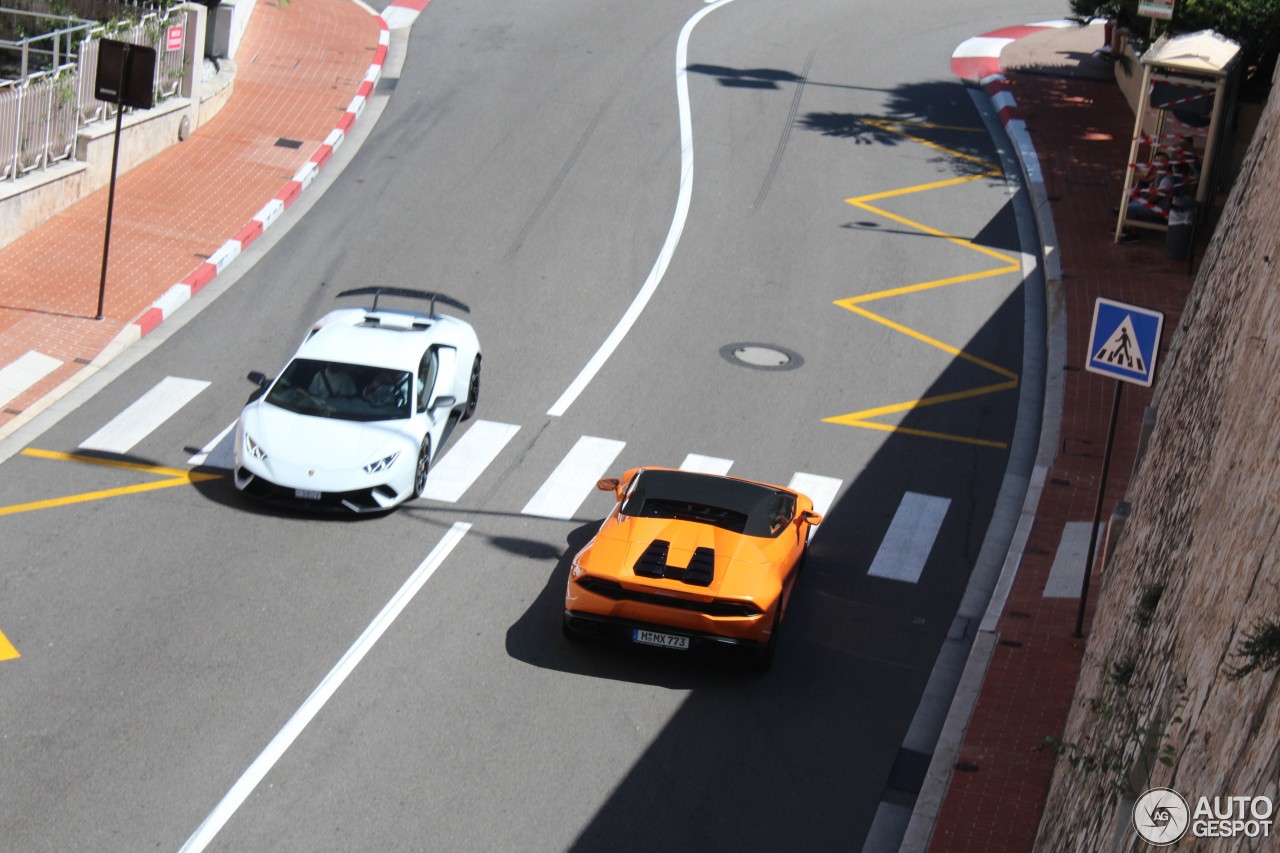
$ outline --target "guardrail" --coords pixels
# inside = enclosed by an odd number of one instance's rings
[[[154,48],[156,52],[154,88],[156,104],[177,96],[183,79],[187,32],[184,9],[175,7],[163,12],[146,14],[136,22],[94,26],[78,44],[74,60],[50,70],[38,72],[0,86],[0,179],[13,181],[59,161],[74,159],[76,137],[83,126],[115,118],[117,105],[94,98],[99,45],[103,37]]]
[[[15,40],[0,39],[0,49],[6,57],[17,56],[17,79],[60,67],[73,57],[74,45],[98,24],[94,21],[75,17],[71,15],[59,16],[18,9],[0,8],[0,15],[20,33],[25,31],[27,22],[38,28],[53,22],[61,22],[62,26],[52,31]],[[11,59],[5,65],[11,68]]]

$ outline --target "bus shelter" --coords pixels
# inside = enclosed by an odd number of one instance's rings
[[[1236,42],[1209,30],[1161,37],[1142,55],[1143,79],[1123,191],[1115,231],[1116,242],[1130,227],[1168,232],[1171,223],[1188,225],[1194,221],[1196,209],[1212,201],[1215,165],[1220,156],[1224,126],[1230,112],[1240,47]]]

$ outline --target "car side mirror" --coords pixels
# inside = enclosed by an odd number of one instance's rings
[[[271,381],[263,372],[254,370],[247,374],[247,379],[256,384],[260,388],[265,388]]]
[[[602,478],[597,483],[597,489],[604,491],[612,491],[620,497],[619,490],[620,480],[617,478]]]
[[[820,524],[824,517],[818,513],[810,511],[805,511],[800,514],[800,519],[812,526]]]
[[[456,398],[453,396],[438,396],[432,400],[430,408],[433,410],[440,408],[449,408],[456,405]]]

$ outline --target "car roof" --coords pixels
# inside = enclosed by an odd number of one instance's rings
[[[430,317],[424,314],[384,309],[373,311],[361,308],[337,309],[321,318],[296,353],[296,357],[327,361],[391,367],[412,372],[417,370],[423,352],[433,343],[451,343],[456,340],[454,327],[465,322],[449,316]]]
[[[783,487],[732,477],[664,468],[645,468],[638,472],[638,478],[627,498],[628,503],[640,507],[647,501],[674,502],[726,510],[740,517],[744,526],[742,532],[750,536],[771,536],[770,525],[781,500],[790,500],[793,511],[798,493]]]

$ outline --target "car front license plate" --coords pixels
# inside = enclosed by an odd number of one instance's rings
[[[296,489],[295,494],[296,498],[302,500],[318,500],[322,497],[320,491],[304,489]]]
[[[672,649],[685,650],[689,649],[689,637],[667,634],[641,629],[633,629],[633,641],[637,643]]]

